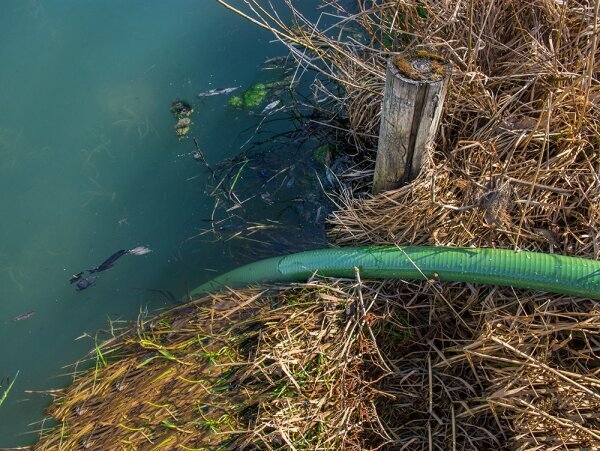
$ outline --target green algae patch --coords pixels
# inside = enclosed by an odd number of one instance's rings
[[[334,156],[334,149],[329,143],[325,143],[313,150],[312,154],[313,160],[319,163],[326,165],[330,164]]]
[[[236,108],[241,108],[244,106],[244,102],[241,96],[233,96],[228,102],[229,105]]]
[[[176,132],[180,139],[182,139],[186,136],[190,129],[191,121],[189,118],[185,117],[180,119],[179,120],[175,126]]]
[[[236,96],[231,98],[228,102],[230,106],[237,108],[255,108],[261,105],[264,101],[267,96],[268,90],[266,85],[262,83],[256,83],[251,86],[240,96]]]

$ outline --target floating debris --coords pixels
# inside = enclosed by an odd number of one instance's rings
[[[69,283],[72,284],[80,280],[84,273],[83,271],[81,272],[80,272],[71,276],[70,280],[69,278]]]
[[[188,117],[194,112],[193,106],[188,102],[180,99],[176,99],[171,105],[170,111],[178,120],[177,124],[175,125],[175,129],[178,136],[181,141],[189,132],[190,130],[191,121]]]
[[[176,132],[177,134],[180,138],[181,139],[186,136],[190,129],[191,121],[189,118],[185,117],[180,119],[179,120],[175,126]]]
[[[139,246],[129,250],[128,253],[134,255],[144,255],[152,252],[152,250],[147,247],[143,246]]]
[[[261,114],[263,115],[271,113],[281,102],[281,100],[275,100],[267,105],[262,111]]]
[[[90,273],[101,272],[109,269],[113,267],[117,260],[123,256],[128,254],[137,255],[143,255],[152,252],[149,248],[141,246],[131,249],[122,249],[116,252],[98,266],[87,271]]]
[[[13,321],[22,321],[30,318],[35,315],[36,312],[34,311],[30,311],[19,315],[14,318],[13,317]]]
[[[287,56],[277,56],[279,57],[275,57],[269,58],[264,61],[262,65],[263,69],[272,69],[281,68],[285,66],[287,62],[288,58]]]
[[[86,271],[90,274],[106,271],[114,266],[118,259],[128,254],[133,255],[144,255],[153,251],[146,246],[139,246],[131,249],[122,249],[114,253],[98,266],[97,266]],[[86,278],[82,278],[85,271],[83,271],[72,276],[69,280],[71,284],[77,282],[75,287],[76,291],[81,291],[88,288],[96,283],[96,277]]]
[[[274,204],[274,201],[271,196],[268,192],[264,192],[266,193],[262,193],[261,196],[260,196],[264,203],[270,206]]]
[[[196,138],[193,138],[194,143],[196,150],[192,152],[192,156],[194,159],[202,164],[210,171],[212,175],[214,175],[214,171],[213,170],[208,163],[208,162],[197,141]]]
[[[201,98],[204,97],[216,96],[219,95],[228,94],[237,90],[238,89],[242,87],[240,86],[236,86],[238,87],[222,88],[213,89],[203,92],[199,93],[197,96]]]
[[[188,117],[192,114],[194,110],[192,105],[186,101],[180,99],[176,99],[171,105],[170,111],[174,115],[179,118]]]
[[[96,283],[96,277],[92,277],[88,279],[82,279],[77,282],[76,287],[76,291],[81,291],[88,288]]]
[[[113,254],[107,259],[98,266],[88,270],[90,274],[92,273],[105,271],[113,267],[117,260],[128,253],[128,250],[122,249]]]

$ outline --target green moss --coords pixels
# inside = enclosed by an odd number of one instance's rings
[[[322,164],[327,165],[330,163],[333,156],[333,148],[327,143],[320,146],[313,150],[312,156],[315,161]]]
[[[256,83],[246,90],[243,94],[244,107],[251,108],[259,106],[264,100],[267,94],[267,90],[265,85],[261,83]]]
[[[176,131],[177,135],[182,139],[189,133],[190,128],[188,127],[180,127],[182,128],[177,128]]]
[[[262,83],[256,83],[247,89],[239,96],[232,97],[228,102],[230,106],[237,108],[255,108],[261,105],[265,99],[268,93],[268,89],[270,87]]]
[[[243,99],[239,96],[233,96],[228,102],[229,105],[234,107],[237,108],[241,108],[243,105]]]
[[[396,66],[399,72],[404,76],[413,80],[421,81],[424,80],[436,81],[444,77],[449,69],[449,65],[442,56],[422,50],[419,50],[415,52],[404,56],[399,55],[395,57]],[[422,71],[417,70],[412,64],[420,60],[426,60],[430,66],[428,70]]]

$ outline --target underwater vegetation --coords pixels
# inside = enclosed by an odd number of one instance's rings
[[[331,162],[335,155],[335,147],[328,143],[324,143],[318,147],[313,150],[312,154],[313,160],[317,162],[328,166]]]
[[[210,217],[202,220],[207,225],[197,228],[197,233],[187,238],[186,242],[197,239],[213,243],[222,243],[224,255],[235,255],[238,261],[249,261],[295,251],[300,251],[325,245],[325,226],[322,221],[334,209],[325,191],[337,185],[335,178],[348,164],[336,151],[336,130],[320,124],[319,112],[305,109],[307,104],[303,102],[295,112],[289,110],[295,106],[291,102],[286,112],[296,123],[292,130],[275,134],[269,130],[269,124],[278,119],[266,119],[265,128],[257,132],[256,140],[234,157],[226,159],[208,168],[211,172],[206,183],[205,190],[214,200],[214,207]]]
[[[194,110],[192,105],[188,102],[180,99],[176,99],[176,100],[172,102],[170,109],[171,113],[179,119],[186,117],[188,117],[192,114]]]
[[[177,99],[172,102],[170,109],[171,113],[179,120],[174,127],[179,138],[181,141],[189,133],[192,122],[189,118],[194,111],[193,107],[188,101]]]
[[[266,104],[273,105],[271,108],[267,108],[262,114],[272,111],[274,107],[283,101],[282,96],[289,92],[296,84],[290,74],[293,67],[288,66],[277,58],[266,60],[269,62],[277,62],[277,64],[269,67],[269,69],[272,73],[268,80],[262,80],[253,84],[244,90],[240,95],[230,98],[228,104],[237,109],[256,110],[259,114],[262,110],[262,106]]]
[[[267,95],[267,85],[260,83],[256,83],[252,85],[247,89],[239,96],[232,97],[229,101],[229,105],[238,108],[255,108],[261,105],[265,99]]]
[[[188,117],[184,118],[179,119],[179,120],[175,126],[176,132],[179,137],[182,138],[188,133],[190,129],[191,121]]]
[[[0,388],[1,388],[3,384],[8,385],[7,387],[0,398],[0,406],[2,406],[13,386],[19,374],[18,370],[15,376],[11,382],[9,378],[4,378],[0,380]]]

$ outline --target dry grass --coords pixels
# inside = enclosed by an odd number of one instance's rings
[[[598,2],[584,1],[427,1],[382,1],[377,3],[359,1],[359,12],[349,14],[338,1],[327,2],[339,12],[335,26],[314,26],[288,3],[294,17],[289,25],[257,0],[248,0],[245,13],[287,43],[299,65],[322,72],[343,87],[342,93],[327,88],[320,80],[314,84],[321,105],[328,99],[346,112],[349,138],[359,150],[357,170],[348,172],[346,179],[371,178],[387,59],[391,55],[401,55],[429,48],[451,61],[455,66],[435,150],[419,178],[409,186],[365,200],[355,198],[350,191],[340,197],[339,211],[330,220],[333,239],[339,244],[419,244],[501,246],[600,258],[600,154],[597,150],[600,143],[600,85],[597,80],[600,70]]]
[[[355,281],[320,280],[275,291],[250,290],[213,295],[167,312],[138,326],[104,345],[96,367],[80,375],[51,406],[49,414],[61,424],[42,439],[35,449],[217,449],[422,449],[536,449],[600,446],[600,380],[597,368],[600,346],[600,312],[597,304],[564,297],[551,300],[525,293],[517,302],[512,291],[451,285],[442,294],[433,286],[418,293],[414,284],[363,283],[358,276]],[[455,299],[452,307],[444,299]]]
[[[372,403],[377,396],[375,388],[369,385],[374,373],[365,373],[365,368],[381,374],[379,356],[366,349],[373,349],[352,290],[344,291],[347,284],[318,282],[268,293],[251,290],[214,295],[172,310],[142,324],[102,346],[96,367],[79,375],[50,408],[49,414],[61,423],[41,440],[35,449],[114,449],[117,445],[127,449],[238,449],[283,447],[333,449],[348,443],[361,444],[362,420],[373,421]]]
[[[331,218],[332,235],[338,244],[378,243],[497,246],[600,258],[600,155],[598,151],[600,126],[599,104],[600,100],[597,6],[590,2],[519,2],[506,0],[493,2],[455,2],[445,7],[439,2],[384,2],[378,11],[363,12],[363,16],[381,23],[393,23],[393,17],[403,17],[413,24],[406,47],[433,47],[453,61],[455,68],[435,153],[419,178],[407,187],[366,200],[356,200],[348,192],[342,199],[340,211]],[[346,101],[349,111],[364,110],[363,105],[373,103],[373,93],[363,90],[355,93],[350,91]],[[367,134],[377,134],[378,124],[350,115],[352,128]],[[414,14],[419,6],[429,12],[426,22]],[[379,73],[383,72],[383,59],[371,58],[378,63]],[[378,117],[373,109],[367,116]],[[383,80],[378,78],[378,93]]]

